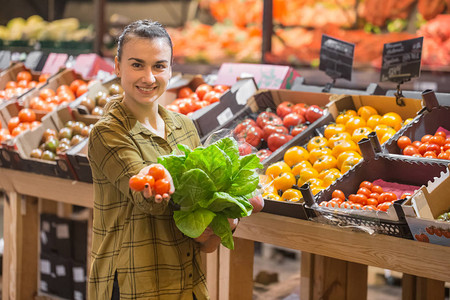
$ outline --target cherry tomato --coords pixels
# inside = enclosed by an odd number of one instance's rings
[[[195,92],[199,98],[201,100],[202,100],[206,93],[214,89],[213,88],[211,85],[204,83],[205,84],[200,84],[195,90]]]
[[[405,136],[401,136],[397,141],[397,144],[400,149],[404,149],[406,146],[411,145],[411,139],[409,137]]]
[[[268,137],[267,142],[269,149],[273,152],[288,142],[292,139],[292,136],[290,135],[285,134],[273,133]]]
[[[426,142],[422,143],[419,147],[418,150],[421,155],[425,155],[424,154],[427,150],[427,148],[429,144],[428,142]]]
[[[294,136],[298,135],[299,134],[304,131],[304,130],[308,128],[308,126],[303,124],[299,124],[301,125],[294,126],[291,130],[291,135]]]
[[[272,134],[274,133],[287,134],[289,133],[289,131],[285,126],[281,125],[267,124],[263,129],[263,133],[262,138],[267,141],[268,137]]]
[[[305,119],[302,115],[293,112],[291,113],[290,113],[283,118],[283,125],[288,128],[292,126],[297,126],[297,125],[305,123],[306,120]]]
[[[378,204],[377,209],[378,210],[383,211],[387,211],[388,209],[392,204],[391,202],[385,202]]]
[[[154,184],[154,189],[156,194],[161,195],[165,194],[163,193],[168,193],[170,189],[170,183],[168,179],[164,178],[161,179],[157,180],[156,180]]]
[[[436,144],[430,142],[427,146],[426,151],[426,152],[433,151],[431,152],[435,152],[436,155],[440,153],[441,151],[440,145]],[[431,141],[431,139],[429,140]]]
[[[390,192],[385,192],[381,193],[378,199],[378,201],[379,203],[390,202],[397,200],[397,196],[394,193]]]
[[[20,122],[33,122],[36,120],[36,116],[35,112],[31,109],[27,108],[24,108],[19,111],[18,115]]]
[[[256,120],[257,125],[262,128],[269,124],[278,125],[283,125],[283,121],[282,120],[279,116],[272,112],[266,111],[264,111],[259,114]]]
[[[440,136],[444,138],[445,140],[447,137],[447,136],[445,132],[443,131],[438,131],[433,135],[438,136]]]
[[[375,192],[371,192],[371,194],[369,194],[369,198],[372,198],[378,200],[379,196],[380,196],[380,194]]]
[[[372,189],[373,185],[370,181],[365,181],[361,182],[359,186],[360,188],[363,187],[364,187],[370,190]]]
[[[377,210],[376,206],[371,204],[368,204],[364,206],[363,205],[362,210]]]
[[[423,156],[423,157],[432,158],[437,158],[437,156],[436,152],[432,151],[428,151],[424,153]]]
[[[354,197],[354,202],[363,205],[363,206],[367,204],[367,199],[368,199],[366,195],[362,194],[356,194]]]
[[[437,135],[439,136],[434,135],[436,136],[432,136],[429,141],[430,144],[438,144],[436,145],[443,146],[445,143],[445,138],[442,136]]]
[[[422,143],[421,141],[413,141],[411,145],[418,149]]]
[[[345,194],[340,190],[334,190],[332,193],[332,198],[338,198],[344,201],[345,201]]]
[[[178,92],[177,97],[180,98],[186,98],[190,96],[190,95],[194,93],[192,89],[191,88],[186,86],[187,87],[182,87]]]
[[[431,138],[433,136],[429,134],[426,134],[428,135],[424,135],[421,139],[421,142],[424,143],[428,142]]]
[[[365,197],[369,197],[370,193],[371,195],[371,190],[365,187],[362,187],[358,189],[357,194],[361,194],[367,196]]]
[[[408,145],[407,147],[406,145],[402,152],[402,154],[406,155],[411,156],[415,154],[420,154],[418,149],[411,145]]]
[[[294,104],[292,102],[288,101],[284,101],[277,106],[276,112],[279,117],[283,118],[289,114],[293,112],[293,108]]]
[[[131,177],[129,181],[129,186],[132,190],[137,191],[143,191],[145,187],[146,182],[145,177],[144,175],[135,175]]]
[[[367,205],[372,205],[376,207],[378,204],[378,200],[374,198],[368,198],[367,201]]]
[[[149,169],[148,171],[148,175],[152,176],[154,178],[155,182],[163,178],[165,178],[165,168],[161,165],[157,164],[153,164]]]
[[[373,185],[373,188],[372,186],[371,190],[373,193],[377,193],[381,195],[382,192],[383,194],[383,190],[382,187],[377,185]]]

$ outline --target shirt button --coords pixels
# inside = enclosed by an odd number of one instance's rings
[[[189,273],[189,278],[192,278],[192,273]]]
[[[190,252],[187,252],[187,256],[189,257],[190,256]]]

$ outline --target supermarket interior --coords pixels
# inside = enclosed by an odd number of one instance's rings
[[[107,0],[17,0],[2,4],[0,19],[0,299],[75,299],[192,299],[236,300],[445,300],[450,299],[450,37],[450,0]],[[119,38],[128,24],[145,19],[159,22],[170,37],[172,50],[167,60],[156,59],[149,69],[146,58],[160,55],[155,40],[168,38],[135,31],[124,37],[117,60]],[[134,54],[145,41],[151,45],[148,52],[122,60],[130,52]],[[162,199],[165,206],[163,216],[155,212]],[[158,163],[165,175],[159,175],[150,167]],[[214,239],[218,244],[209,250],[207,242]],[[209,229],[213,237],[201,239]],[[188,244],[194,252],[183,253]]]

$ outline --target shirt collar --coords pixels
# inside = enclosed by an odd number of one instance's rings
[[[109,101],[113,101],[108,112],[110,114],[123,124],[127,131],[133,134],[138,134],[143,133],[149,135],[153,135],[153,133],[140,123],[129,109],[125,105],[122,101],[123,96],[118,97],[114,97]],[[158,111],[160,115],[163,119],[166,125],[166,129],[170,129],[167,133],[168,136],[171,131],[182,128],[182,126],[175,116],[175,113],[168,110],[161,105],[158,104]]]

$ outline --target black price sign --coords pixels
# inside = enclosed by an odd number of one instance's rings
[[[423,42],[423,37],[418,38],[392,43],[384,44],[382,64],[380,80],[381,82],[390,81],[401,83],[408,81],[412,78],[420,75],[421,58]]]
[[[322,35],[320,55],[320,62],[319,69],[323,71],[332,78],[335,79],[342,78],[351,81],[352,69],[353,64],[354,52],[355,45],[350,43],[333,38],[327,35]]]

